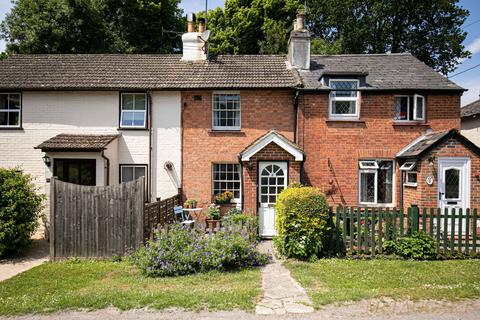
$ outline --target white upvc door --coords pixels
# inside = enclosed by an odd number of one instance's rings
[[[275,224],[275,206],[278,194],[287,187],[288,173],[288,166],[287,162],[259,162],[259,175],[258,179],[259,183],[259,193],[258,191],[259,205],[260,236],[265,237],[272,237],[276,235]]]
[[[443,214],[447,208],[449,215],[454,208],[457,215],[459,213],[459,209],[463,209],[463,214],[465,214],[465,210],[470,207],[470,159],[462,158],[439,158],[438,163],[438,204],[442,211]],[[452,225],[452,218],[447,219],[448,232],[450,232]],[[462,234],[464,234],[466,229],[465,220],[462,219]],[[455,234],[458,234],[458,219],[455,219]],[[444,227],[444,222],[442,218],[441,225],[441,231]]]

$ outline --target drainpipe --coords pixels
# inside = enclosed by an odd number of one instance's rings
[[[298,113],[299,95],[299,90],[297,90],[295,91],[294,102],[294,143],[297,143],[297,129]]]
[[[109,184],[110,165],[110,160],[109,158],[105,156],[105,150],[102,150],[101,155],[101,157],[105,160],[106,164],[106,186],[110,185]]]
[[[403,171],[400,170],[400,196],[399,194],[400,209],[404,208],[403,207],[403,187],[404,189],[403,184]]]
[[[149,147],[149,152],[148,179],[147,183],[148,195],[148,199],[147,203],[151,201],[152,189],[152,171],[153,173],[152,164],[153,163],[152,156],[153,156],[152,151],[152,137],[153,133],[152,126],[152,113],[153,105],[151,95],[151,91],[147,91],[148,106],[148,125]]]

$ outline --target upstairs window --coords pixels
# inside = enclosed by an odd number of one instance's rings
[[[147,108],[147,95],[143,93],[123,93],[121,96],[121,115],[120,124],[121,128],[146,128]]]
[[[395,111],[394,120],[399,122],[406,121],[425,121],[425,98],[420,95],[416,95],[410,96],[404,95],[406,96],[395,96]]]
[[[329,84],[332,90],[330,94],[330,100],[329,117],[335,119],[359,119],[359,90],[358,92],[359,80],[330,80]]]
[[[212,126],[213,130],[240,130],[241,126],[240,107],[240,94],[236,93],[214,93],[213,96],[213,108],[212,106],[213,113],[212,117],[213,121]]]
[[[19,128],[21,125],[21,95],[18,93],[7,93],[5,94],[0,94],[0,128]]]
[[[393,200],[393,176],[394,162],[389,160],[378,160],[374,161],[360,161],[359,164],[359,192],[360,204],[367,205],[375,205],[392,204]],[[373,162],[377,165],[372,165]]]

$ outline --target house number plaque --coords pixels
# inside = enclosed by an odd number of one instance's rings
[[[432,185],[434,180],[432,176],[428,176],[426,179],[426,183],[429,185]]]

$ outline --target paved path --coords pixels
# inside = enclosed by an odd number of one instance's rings
[[[259,315],[270,315],[299,314],[312,313],[314,310],[311,302],[305,291],[290,275],[289,270],[282,266],[282,262],[276,259],[273,253],[273,248],[272,241],[263,241],[259,247],[260,251],[268,253],[273,256],[273,261],[262,269],[262,281],[263,297],[261,301],[257,304],[255,312]]]
[[[0,281],[8,279],[18,274],[28,270],[45,262],[48,261],[49,249],[47,241],[36,236],[33,241],[32,245],[25,253],[20,256],[10,259],[0,260]]]

